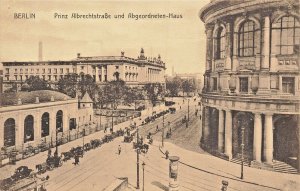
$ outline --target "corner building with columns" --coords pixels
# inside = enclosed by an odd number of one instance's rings
[[[260,0],[231,1],[227,0],[212,0],[209,4],[202,8],[199,14],[200,19],[205,23],[207,41],[206,42],[206,70],[204,76],[204,87],[201,94],[203,106],[203,113],[201,146],[208,151],[227,160],[235,160],[244,158],[251,166],[275,170],[277,164],[287,164],[299,170],[300,166],[300,153],[299,149],[300,125],[299,121],[300,83],[299,67],[300,63],[299,55],[300,47],[300,30],[299,1]]]

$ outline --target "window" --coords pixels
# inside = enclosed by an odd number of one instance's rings
[[[60,68],[60,73],[63,74],[63,68]]]
[[[66,71],[67,74],[69,74],[69,68],[67,68]]]
[[[32,115],[30,115],[26,117],[24,121],[24,143],[25,143],[29,141],[33,141],[34,139],[34,119]]]
[[[17,79],[18,81],[17,75],[14,76],[16,81]]]
[[[50,121],[49,114],[50,113],[46,112],[42,115],[41,122],[42,126],[41,129],[41,137],[44,137],[49,135],[49,125]]]
[[[239,56],[244,57],[250,56],[254,56],[255,54],[255,50],[256,46],[255,41],[256,36],[255,36],[257,32],[256,31],[257,29],[254,22],[254,21],[249,20],[251,21],[246,21],[241,27],[238,34],[239,38]]]
[[[292,77],[283,77],[282,80],[282,92],[284,93],[288,93],[293,94],[294,92],[294,78]]]
[[[36,69],[36,72],[39,73],[39,69]]]
[[[240,80],[240,92],[245,93],[249,92],[248,91],[248,77],[241,77]]]
[[[56,114],[56,131],[59,132],[63,132],[63,113],[60,109]]]
[[[23,69],[20,69],[20,73],[23,73]]]
[[[293,54],[299,54],[300,42],[300,23],[294,17],[290,16],[284,16],[275,23],[273,24],[272,29],[272,36],[277,37],[279,41],[274,41],[272,42],[277,44],[273,44],[272,49],[273,47],[272,52],[276,54],[284,55]]]
[[[7,75],[8,73],[9,75],[9,68],[7,68],[5,70]]]
[[[44,74],[45,73],[45,69],[42,69],[42,73]]]
[[[225,41],[226,37],[225,39],[225,34],[226,32],[224,28],[222,26],[218,32],[216,39],[215,37],[215,41],[216,45],[215,43],[216,50],[215,55],[216,53],[216,59],[221,59],[225,57],[225,43],[226,43]]]
[[[119,66],[115,66],[116,69],[119,69]]]
[[[57,80],[57,76],[55,74],[54,79],[56,82]]]
[[[82,71],[84,68],[84,66],[81,66]]]
[[[17,69],[15,69],[15,73],[17,73]]]
[[[51,69],[49,67],[48,72],[50,75],[51,73]]]
[[[71,118],[69,122],[69,130],[76,129],[76,118]]]
[[[57,69],[55,67],[54,72],[56,75],[57,73]]]
[[[212,78],[213,82],[213,91],[217,91],[217,78],[213,77],[215,78]]]
[[[8,147],[16,145],[15,144],[15,120],[12,118],[10,118],[6,120],[4,124],[4,146]]]

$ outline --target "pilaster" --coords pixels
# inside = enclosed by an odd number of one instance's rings
[[[218,150],[221,152],[223,152],[224,148],[223,150],[224,146],[224,114],[223,110],[219,109],[219,114],[218,129]]]
[[[273,160],[273,135],[272,114],[268,113],[266,113],[265,116],[264,133],[264,158],[266,163],[271,164],[272,164]]]
[[[229,158],[229,160],[232,159],[232,111],[230,110],[226,110],[225,127],[225,153]]]
[[[254,130],[253,147],[253,159],[258,162],[261,162],[261,158],[262,140],[262,122],[261,113],[254,113]]]

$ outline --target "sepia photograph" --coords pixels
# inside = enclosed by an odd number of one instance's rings
[[[72,0],[0,0],[0,191],[218,191],[300,191],[300,0]]]

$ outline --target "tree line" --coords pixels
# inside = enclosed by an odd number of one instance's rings
[[[194,92],[196,89],[196,83],[197,83],[195,79],[183,79],[177,76],[176,77],[167,79],[166,81],[166,85],[167,95],[173,97],[175,97],[179,95],[179,92],[182,92],[184,96],[185,92],[187,94],[190,92]]]
[[[94,106],[98,108],[108,108],[117,109],[121,105],[127,105],[129,106],[138,102],[142,100],[148,100],[154,105],[159,101],[164,100],[164,89],[162,85],[158,83],[149,83],[142,86],[136,86],[132,87],[126,84],[126,82],[122,80],[118,80],[110,81],[104,84],[97,84],[92,76],[88,74],[67,74],[56,83],[50,82],[40,78],[39,76],[31,76],[25,81],[21,87],[21,91],[51,90],[58,91],[67,95],[75,99],[76,95],[81,98],[87,91],[91,98],[94,102]],[[14,85],[12,88],[5,92],[16,91]]]

